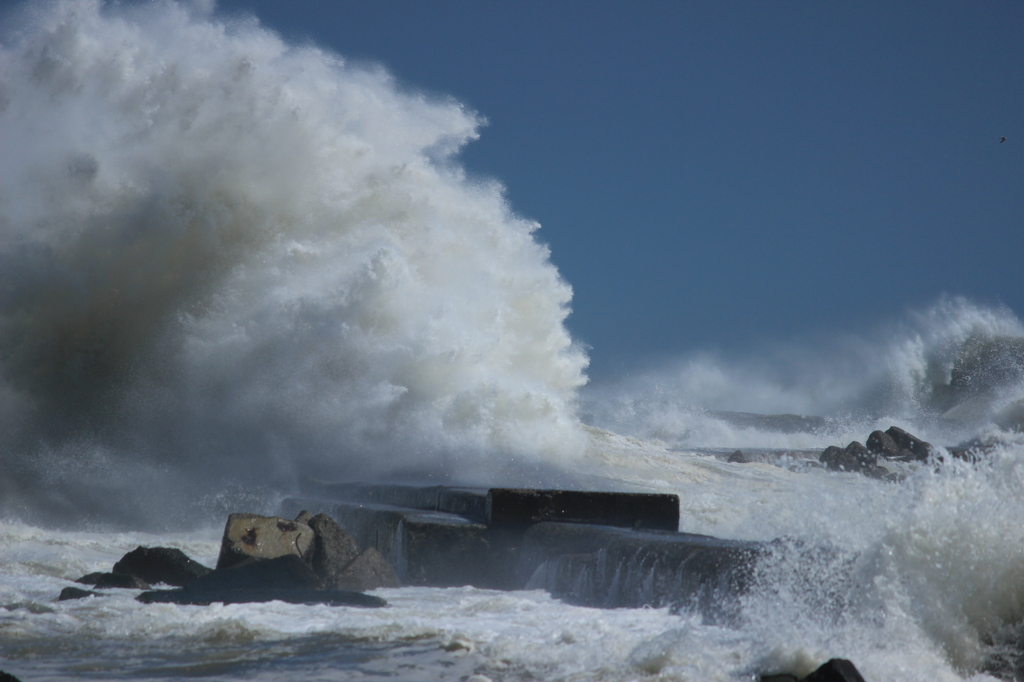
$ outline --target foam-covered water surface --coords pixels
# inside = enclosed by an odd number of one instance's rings
[[[704,623],[699,615],[658,609],[599,610],[565,605],[542,592],[497,592],[467,588],[404,588],[376,591],[391,604],[382,610],[272,604],[199,607],[137,604],[128,590],[75,602],[55,602],[58,592],[80,574],[106,568],[137,544],[175,545],[211,565],[219,548],[217,529],[177,535],[44,530],[12,522],[4,523],[0,623],[5,664],[28,679],[65,679],[84,673],[130,679],[158,678],[175,670],[220,680],[253,675],[282,680],[290,674],[368,676],[389,670],[398,679],[460,679],[476,673],[496,679],[689,679],[748,680],[757,672],[809,670],[833,655],[851,658],[870,680],[991,679],[983,670],[1014,670],[1015,635],[1024,617],[1024,538],[1019,525],[1024,485],[1020,442],[1005,445],[983,464],[954,463],[936,470],[925,466],[900,485],[816,469],[796,471],[766,464],[729,464],[712,456],[674,452],[655,446],[603,436],[592,446],[606,473],[628,465],[635,476],[658,470],[661,479],[649,479],[646,487],[680,494],[683,530],[779,541],[757,569],[756,587],[745,597],[739,620],[726,626]],[[641,487],[625,475],[621,485]],[[625,460],[644,459],[638,468]]]

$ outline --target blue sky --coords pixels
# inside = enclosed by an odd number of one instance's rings
[[[469,171],[502,180],[514,211],[543,224],[537,237],[551,246],[552,259],[575,290],[569,328],[590,349],[592,378],[612,376],[644,361],[702,349],[745,350],[762,343],[876,326],[933,303],[942,294],[965,295],[982,304],[1002,303],[1024,313],[1024,2],[575,2],[468,0],[329,2],[222,0],[221,12],[249,11],[291,41],[311,41],[355,60],[383,63],[408,88],[456,98],[488,118],[489,124],[461,156]]]

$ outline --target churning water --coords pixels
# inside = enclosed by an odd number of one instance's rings
[[[0,49],[0,562],[0,666],[25,679],[352,679],[751,680],[760,672],[806,672],[833,655],[853,658],[869,680],[954,680],[1020,676],[1024,622],[1024,328],[1012,312],[950,298],[877,334],[727,360],[695,354],[624,383],[584,387],[587,357],[563,326],[572,294],[533,235],[538,226],[512,213],[498,183],[465,176],[456,155],[477,133],[478,117],[457,103],[402,90],[383,69],[359,67],[316,47],[289,45],[253,20],[224,20],[200,3],[111,6],[88,0],[31,3],[7,18]],[[271,511],[299,477],[593,487],[679,493],[683,530],[758,541],[787,538],[762,566],[737,622],[724,626],[660,609],[604,611],[565,605],[540,592],[412,588],[380,591],[392,606],[372,611],[277,604],[194,607],[137,604],[129,595],[57,603],[59,589],[86,572],[105,569],[136,544],[176,546],[212,564],[225,512]],[[892,423],[947,447],[973,437],[989,446],[981,462],[930,462],[897,484],[818,469],[807,452],[858,438]],[[732,464],[721,455],[737,447],[763,450],[760,463]]]

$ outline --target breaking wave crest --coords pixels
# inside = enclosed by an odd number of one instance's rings
[[[521,460],[556,461],[578,455],[583,443],[573,404],[588,360],[563,327],[572,293],[533,234],[538,225],[513,214],[496,182],[467,177],[456,159],[461,147],[476,137],[481,120],[458,103],[401,90],[382,68],[355,68],[330,51],[289,45],[251,19],[223,19],[207,8],[163,2],[134,6],[107,5],[91,0],[31,4],[8,20],[0,51],[0,434],[7,498],[80,512],[88,499],[111,506],[111,490],[175,488],[174,481],[243,476],[257,469],[261,480],[282,480],[299,470],[357,477],[415,471],[466,478],[503,471]]]

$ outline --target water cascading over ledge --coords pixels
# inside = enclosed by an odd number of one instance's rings
[[[293,516],[303,509],[329,513],[363,545],[375,546],[395,566],[404,584],[426,586],[472,586],[495,589],[543,589],[569,603],[607,608],[648,606],[695,610],[714,622],[729,620],[738,611],[738,599],[751,583],[753,565],[765,545],[678,532],[679,511],[677,495],[493,488],[489,489],[345,484],[307,484],[308,496],[289,498],[282,505],[282,515]]]

